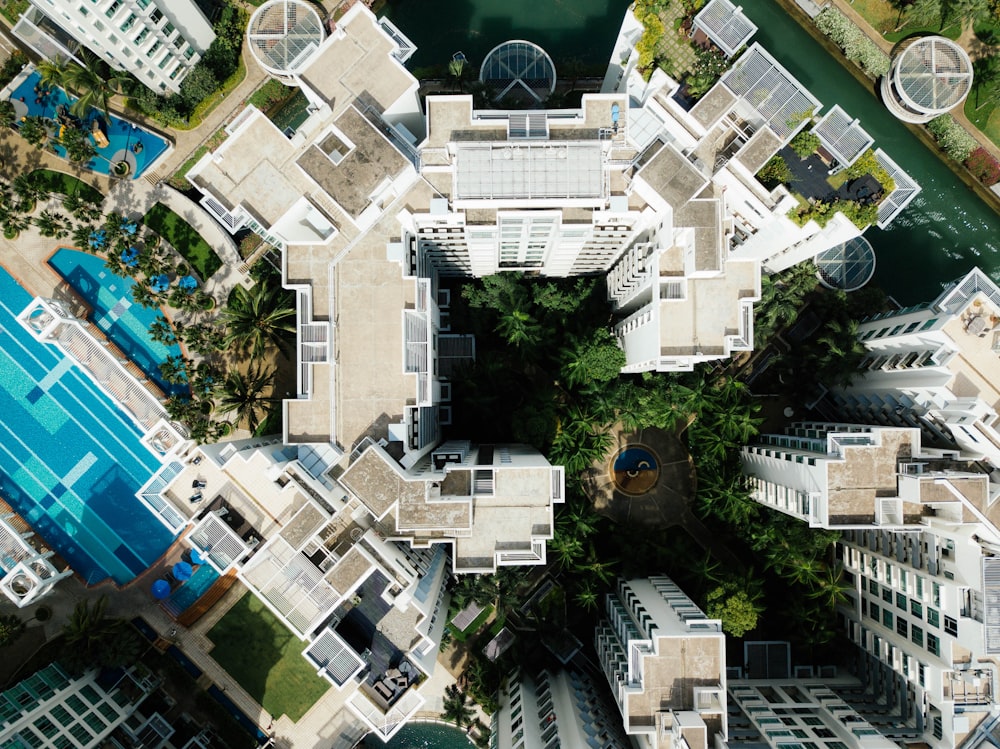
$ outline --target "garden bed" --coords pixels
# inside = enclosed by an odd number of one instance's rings
[[[206,282],[217,271],[222,267],[223,262],[211,247],[189,223],[161,203],[156,203],[144,217],[144,222],[147,227],[158,234],[178,251],[199,275],[202,281]]]
[[[98,190],[72,175],[49,169],[38,169],[30,173],[32,177],[38,180],[39,184],[51,193],[56,193],[64,195],[70,195],[75,194],[87,202],[98,204],[103,202],[105,196]]]

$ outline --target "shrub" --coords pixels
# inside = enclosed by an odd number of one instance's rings
[[[779,155],[775,155],[763,166],[757,174],[758,179],[763,183],[771,185],[790,182],[792,178],[792,174],[785,160]]]
[[[846,169],[846,173],[849,179],[853,180],[868,174],[875,178],[882,186],[886,193],[892,192],[896,186],[894,180],[884,168],[879,163],[872,150],[868,149],[865,153],[854,162],[851,166]]]
[[[1000,181],[1000,164],[987,150],[980,146],[973,150],[964,162],[965,166],[969,169],[971,173],[984,184],[990,186]]]
[[[0,87],[5,86],[12,81],[28,61],[28,59],[24,53],[18,50],[12,53],[4,62],[0,69]]]
[[[871,203],[863,205],[851,200],[828,202],[817,201],[813,204],[792,209],[787,216],[799,226],[803,226],[811,220],[815,221],[820,227],[825,227],[837,212],[841,213],[859,228],[864,228],[874,223],[878,216],[877,204]]]
[[[801,158],[805,158],[812,154],[820,147],[821,143],[819,137],[810,131],[802,131],[795,136],[790,143],[792,150]]]
[[[817,28],[843,50],[847,58],[861,67],[868,76],[874,79],[887,73],[890,67],[890,58],[858,27],[840,11],[832,7],[827,7],[817,15],[815,21]]]
[[[926,126],[932,134],[940,147],[953,159],[960,162],[964,162],[978,146],[977,141],[948,113],[932,119]]]

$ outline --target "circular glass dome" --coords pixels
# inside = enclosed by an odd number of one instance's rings
[[[896,89],[904,103],[918,111],[929,114],[946,112],[963,100],[971,89],[973,76],[971,62],[967,54],[958,44],[944,37],[932,36],[918,39],[905,48],[893,64],[893,76]]]
[[[814,260],[817,270],[817,275],[821,283],[828,288],[848,292],[854,291],[864,286],[873,276],[876,262],[874,250],[865,238],[859,236],[819,253]]]
[[[540,103],[554,91],[556,82],[556,71],[553,61],[543,49],[532,42],[521,40],[511,40],[498,45],[486,55],[480,70],[480,81],[489,88],[495,101],[504,99],[524,102],[530,105]]]
[[[656,485],[660,472],[658,458],[651,449],[642,445],[629,445],[618,452],[611,465],[611,477],[616,489],[626,494],[635,496],[647,493]]]
[[[267,72],[280,77],[289,77],[300,68],[324,39],[323,24],[317,11],[308,3],[301,0],[271,0],[258,8],[252,15],[248,24],[247,35],[249,46],[256,60]]]

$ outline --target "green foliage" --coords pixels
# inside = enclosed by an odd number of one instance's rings
[[[759,180],[766,185],[773,186],[790,182],[792,178],[791,171],[783,157],[774,154],[756,175]]]
[[[818,286],[814,268],[811,263],[800,263],[779,274],[761,277],[761,299],[755,306],[754,334],[756,347],[763,347],[775,333],[795,322],[802,307],[806,296]]]
[[[222,265],[222,261],[215,252],[189,223],[161,203],[157,203],[152,206],[143,219],[143,223],[151,230],[159,235],[173,246],[198,274],[203,281],[207,281]]]
[[[692,72],[685,80],[688,93],[695,98],[699,98],[712,88],[722,75],[730,66],[730,61],[720,52],[714,48],[707,48],[695,47],[696,60]]]
[[[858,64],[869,77],[874,79],[887,73],[890,67],[890,59],[863,31],[838,9],[828,5],[816,16],[815,23],[818,29],[840,47],[848,59]]]
[[[950,114],[943,114],[928,122],[927,127],[941,148],[955,161],[964,162],[979,144]]]
[[[868,149],[849,167],[845,170],[850,180],[859,178],[867,174],[875,178],[882,186],[887,194],[895,190],[896,185],[894,180],[878,161],[873,151]]]
[[[475,717],[475,712],[465,692],[455,684],[451,684],[446,687],[443,702],[442,716],[446,721],[453,722],[460,728],[470,725]]]
[[[13,614],[0,615],[0,648],[9,645],[16,641],[24,632],[26,628],[25,622],[17,616]]]
[[[21,136],[31,145],[38,149],[42,149],[46,147],[50,139],[49,130],[47,123],[43,118],[35,115],[26,117],[21,120],[18,131]]]
[[[38,169],[30,173],[31,178],[48,193],[56,193],[68,196],[72,195],[77,196],[85,203],[98,205],[103,202],[104,196],[100,191],[74,176],[49,169]],[[67,210],[74,211],[67,206]]]
[[[809,205],[793,208],[788,215],[791,220],[799,226],[803,226],[811,220],[816,222],[820,227],[824,227],[837,213],[841,213],[859,228],[864,228],[874,223],[878,216],[878,206],[873,203],[863,204],[850,200],[840,200],[831,202],[817,201]]]
[[[616,378],[626,362],[625,354],[609,330],[602,328],[595,331],[589,340],[574,340],[564,353],[563,378],[571,385],[581,385],[589,382],[604,383]]]
[[[739,584],[731,583],[716,588],[707,595],[707,614],[709,618],[722,620],[722,628],[725,633],[734,637],[742,637],[757,627],[759,616],[763,609],[758,600],[754,600],[746,589],[742,589]]]
[[[96,153],[96,149],[89,135],[77,127],[67,125],[62,130],[58,143],[65,148],[68,159],[75,163],[85,162],[91,159]]]
[[[639,0],[633,4],[633,13],[643,26],[643,35],[634,48],[639,53],[638,68],[647,74],[651,74],[655,60],[656,51],[665,31],[663,23],[659,16],[659,4],[651,0]]]
[[[803,130],[796,135],[789,144],[792,149],[802,160],[815,152],[820,147],[821,143],[819,137],[812,132]]]
[[[119,667],[132,665],[137,661],[143,649],[143,641],[133,627],[125,620],[105,616],[106,600],[103,596],[91,604],[86,600],[78,602],[63,629],[63,646],[59,661],[71,672],[80,673],[92,667]]]

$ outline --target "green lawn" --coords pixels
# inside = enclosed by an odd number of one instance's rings
[[[210,654],[248,694],[274,716],[285,714],[293,721],[299,720],[316,701],[330,688],[330,684],[318,676],[301,654],[305,644],[296,637],[252,594],[245,594],[206,635],[215,645]]]
[[[493,612],[494,608],[492,605],[487,605],[473,620],[464,630],[460,631],[453,625],[449,621],[448,628],[453,632],[453,639],[458,642],[464,642],[471,636],[476,633]]]
[[[92,203],[101,203],[105,197],[100,191],[71,175],[48,169],[37,169],[32,174],[39,179],[49,192],[67,195],[77,193],[84,199]]]
[[[222,260],[201,236],[183,219],[161,203],[156,203],[144,217],[144,224],[168,242],[181,254],[203,281],[207,281],[223,264]]]
[[[895,43],[917,34],[931,34],[944,36],[955,41],[961,34],[961,25],[957,23],[942,28],[936,23],[924,25],[908,25],[896,32],[885,33],[883,36],[888,41]]]
[[[970,122],[982,132],[995,144],[1000,146],[1000,108],[994,103],[984,104],[981,109],[975,109],[978,105],[976,92],[974,90],[967,98],[964,105],[964,111]],[[984,90],[983,95],[987,94]]]

